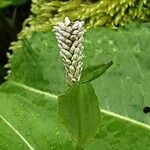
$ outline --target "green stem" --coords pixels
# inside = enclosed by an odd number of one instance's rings
[[[82,138],[79,134],[77,146],[77,150],[82,150]]]
[[[82,150],[82,119],[81,115],[80,102],[78,102],[79,109],[78,110],[78,114],[79,112],[78,117],[78,137],[77,146],[77,150]]]

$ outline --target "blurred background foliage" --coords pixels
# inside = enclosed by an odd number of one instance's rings
[[[10,6],[15,6],[20,5],[26,2],[28,0],[1,0],[0,3],[0,8],[4,8],[9,6],[12,5]]]
[[[0,46],[0,83],[4,82],[3,78],[6,74],[6,69],[4,69],[4,64],[7,64],[6,67],[9,73],[10,64],[8,62],[6,55],[7,52],[12,53],[8,49],[14,50],[21,46],[21,39],[26,36],[30,37],[31,33],[35,31],[44,31],[49,29],[58,22],[63,20],[65,16],[69,16],[73,20],[84,20],[86,24],[86,28],[98,27],[103,26],[110,28],[118,28],[119,26],[123,26],[129,22],[135,21],[142,22],[146,22],[150,20],[150,0],[31,0],[15,0],[0,0],[0,41],[1,39]],[[12,42],[11,47],[9,46]]]
[[[4,76],[6,76],[6,73],[7,69],[3,66],[8,62],[7,57],[7,52],[11,53],[11,51],[9,49],[10,43],[17,40],[17,35],[21,30],[23,21],[29,16],[30,10],[31,1],[29,0],[0,0],[0,82],[1,84],[4,80]]]

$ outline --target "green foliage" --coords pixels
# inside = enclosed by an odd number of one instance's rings
[[[40,91],[31,87],[15,82],[16,81],[10,82],[9,80],[0,90],[0,99],[1,103],[0,112],[0,149],[6,150],[7,149],[15,150],[18,149],[25,150],[30,149],[29,144],[35,149],[39,150],[43,149],[62,150],[75,150],[74,144],[67,130],[60,121],[57,111],[57,100],[55,96],[48,93],[44,91]],[[148,150],[150,146],[149,140],[150,136],[150,129],[141,125],[136,124],[119,117],[113,116],[102,111],[101,115],[101,119],[100,130],[95,140],[84,148],[86,150],[99,150],[100,147],[103,150],[107,150],[118,149],[123,146],[126,150],[144,150],[142,149]],[[19,134],[23,135],[24,140],[18,135]]]
[[[65,149],[73,150],[73,145],[71,141],[70,137],[67,131],[63,126],[59,120],[59,117],[57,111],[57,97],[51,94],[47,94],[43,90],[43,93],[35,89],[30,88],[16,82],[7,82],[0,90],[0,101],[1,105],[0,110],[0,149],[5,150],[9,149],[14,150],[18,149],[25,150],[33,148],[39,150],[43,149],[48,150],[48,149],[57,150],[67,150]],[[23,138],[18,134],[20,133],[23,137]]]
[[[111,150],[115,149],[124,150],[149,150],[150,146],[149,140],[150,136],[150,130],[147,130],[146,127],[144,131],[143,129],[145,128],[139,128],[140,126],[141,125],[137,126],[133,123],[130,123],[123,119],[113,117],[105,114],[106,113],[101,113],[101,119],[100,130],[95,140],[90,144],[86,146],[84,150]]]
[[[68,91],[64,94],[58,97],[58,102],[59,106],[58,109],[59,113],[62,118],[63,121],[66,126],[70,131],[77,143],[77,150],[81,150],[85,144],[86,144],[93,139],[98,132],[99,127],[100,123],[100,116],[99,103],[94,91],[94,90],[91,84],[87,83],[88,84],[81,84],[75,85]]]
[[[149,115],[143,113],[142,111],[144,106],[149,104],[150,72],[149,65],[150,55],[149,51],[150,45],[149,41],[150,33],[150,24],[131,24],[130,26],[116,30],[110,30],[105,28],[88,30],[85,36],[85,49],[84,53],[85,57],[84,66],[86,68],[92,65],[97,65],[102,63],[106,63],[113,59],[113,65],[104,75],[92,82],[95,91],[99,101],[100,101],[101,113],[101,117],[100,130],[93,142],[86,145],[85,150],[106,150],[118,149],[127,150],[150,150],[150,145],[149,141],[150,137],[150,128]],[[12,67],[12,71],[7,82],[0,87],[0,132],[0,145],[0,149],[27,149],[29,145],[36,149],[71,150],[75,150],[75,144],[65,126],[61,122],[57,111],[58,107],[57,96],[67,90],[62,63],[59,57],[59,51],[56,45],[56,40],[53,33],[49,31],[33,33],[31,38],[22,40],[22,47],[16,48],[11,60]],[[67,116],[71,119],[71,114]],[[14,137],[10,139],[10,135]]]
[[[22,28],[22,23],[27,16],[28,18],[29,10],[28,6],[30,5],[30,1],[28,0],[0,0],[0,42],[1,40],[0,45],[0,83],[4,81],[4,77],[7,76],[5,75],[10,72],[10,64],[6,65],[6,64],[9,60],[7,58],[7,53],[9,56],[8,52],[10,52],[9,47],[11,42],[17,40],[17,37],[18,31],[19,33]],[[24,5],[21,4],[25,3],[24,4]],[[8,69],[8,72],[7,71]]]
[[[85,46],[86,66],[98,64],[102,62],[108,62],[108,59],[113,61],[112,67],[100,78],[95,81],[93,81],[93,85],[96,91],[97,96],[102,99],[101,104],[101,108],[106,109],[119,114],[150,124],[149,115],[143,113],[143,109],[145,106],[149,106],[149,102],[150,92],[149,93],[150,85],[150,68],[149,70],[150,62],[149,64],[150,55],[149,51],[150,45],[149,41],[150,31],[150,23],[141,25],[139,24],[132,24],[125,28],[119,29],[121,30],[112,31],[105,29],[101,29],[100,31],[96,30],[90,30],[86,36],[88,36],[85,42]],[[91,49],[95,49],[95,51],[91,51]]]
[[[87,83],[92,81],[96,79],[106,71],[113,63],[111,60],[109,63],[105,64],[93,65],[88,67],[83,70],[80,83]]]
[[[16,5],[14,6],[22,4],[28,0],[0,0],[0,9],[3,8],[8,7],[6,6],[13,5],[13,6]]]

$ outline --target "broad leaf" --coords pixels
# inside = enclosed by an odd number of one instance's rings
[[[113,63],[111,60],[110,62],[106,64],[92,65],[88,67],[83,70],[80,83],[85,83],[90,82],[96,79],[106,71]]]
[[[145,105],[149,106],[150,72],[149,62],[150,58],[149,48],[150,24],[144,24],[146,25],[137,26],[121,29],[114,31],[106,29],[95,29],[87,31],[85,38],[85,66],[96,65],[113,60],[113,66],[109,68],[107,72],[98,79],[92,82],[93,85],[100,102],[102,110],[101,114],[102,120],[102,124],[100,124],[100,131],[95,140],[84,148],[87,150],[98,150],[100,149],[105,150],[120,149],[120,148],[136,150],[150,149],[149,138],[150,140],[149,114],[144,114],[142,110]],[[57,110],[58,109],[57,96],[63,92],[66,91],[67,87],[65,80],[63,67],[56,44],[56,41],[53,33],[48,31],[41,33],[34,33],[30,39],[22,42],[23,47],[15,51],[11,61],[12,65],[12,72],[9,79],[0,89],[0,149],[32,149],[28,146],[31,145],[34,149],[75,150],[75,144],[71,139],[70,134],[60,121]]]
[[[99,128],[100,120],[100,116],[99,103],[97,98],[94,92],[94,90],[91,84],[89,83],[85,84],[79,84],[75,85],[64,94],[58,97],[58,103],[59,105],[58,110],[63,122],[70,131],[77,143],[78,150],[79,149],[83,147],[83,146],[93,139],[98,132]]]
[[[150,44],[149,40],[150,34],[150,24],[141,25],[137,24],[132,24],[134,25],[122,29],[111,31],[107,29],[102,29],[98,32],[97,30],[91,30],[86,34],[87,38],[85,42],[85,50],[86,62],[86,66],[98,64],[100,61],[107,62],[108,59],[113,61],[113,65],[108,69],[106,73],[99,78],[97,80],[93,81],[93,85],[96,91],[96,93],[100,101],[101,107],[102,108],[130,118],[144,122],[150,125],[150,118],[149,114],[145,114],[142,109],[146,106],[150,106],[150,99],[149,101],[150,93],[150,61]],[[95,51],[90,51],[91,49],[95,49]]]
[[[63,125],[60,121],[57,111],[58,108],[57,103],[57,96],[47,92],[38,90],[28,86],[15,82],[8,82],[1,87],[0,92],[0,149],[5,150],[9,149],[14,150],[18,149],[25,150],[29,149],[32,150],[34,149],[39,150],[43,149],[62,150],[76,150],[75,145],[70,137],[67,129]],[[150,127],[137,121],[131,120],[127,118],[114,114],[108,111],[102,110],[101,115],[101,119],[100,130],[95,140],[84,148],[86,150],[100,150],[98,149],[107,150],[118,149],[122,147],[128,150],[144,150],[142,149],[148,150],[150,147],[149,138],[150,140]]]
[[[86,146],[84,150],[118,150],[116,149],[123,150],[149,150],[150,148],[150,141],[149,143],[150,135],[150,127],[140,123],[141,122],[134,122],[134,120],[130,120],[129,122],[128,118],[120,116],[116,116],[116,114],[110,113],[107,111],[103,111],[102,109],[101,116],[101,120],[102,124],[100,125],[100,129],[101,129],[96,138],[92,143]]]
[[[39,91],[30,87],[13,82],[9,82],[0,89],[0,127],[0,149],[4,150],[11,149],[11,150],[22,149],[26,150],[29,149],[35,149],[39,150],[44,149],[64,150],[68,149],[73,150],[73,145],[70,138],[69,134],[67,133],[67,129],[63,127],[63,126],[59,120],[59,117],[57,111],[57,96],[47,93]]]

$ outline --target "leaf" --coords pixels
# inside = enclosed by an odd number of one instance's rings
[[[106,110],[140,121],[150,125],[150,118],[148,114],[143,113],[143,108],[146,106],[150,106],[150,100],[149,102],[150,92],[149,93],[150,85],[150,61],[149,63],[150,55],[149,51],[150,47],[149,37],[150,35],[150,24],[149,23],[145,24],[138,24],[117,30],[113,30],[111,31],[107,29],[102,29],[98,31],[98,29],[94,29],[89,31],[86,35],[85,39],[85,63],[86,67],[97,64],[97,62],[107,62],[107,60],[113,60],[113,65],[107,71],[103,76],[92,82],[94,88],[97,96],[100,101],[101,107]],[[93,49],[96,51],[89,51]]]
[[[91,84],[89,83],[85,84],[78,84],[72,87],[70,90],[58,97],[58,106],[59,104],[58,110],[63,122],[70,131],[73,136],[77,142],[77,146],[79,150],[86,144],[94,138],[97,133],[99,129],[100,120],[100,116],[99,103],[97,98],[94,92],[94,90]]]
[[[19,149],[24,150],[31,149],[27,144],[27,143],[33,148],[37,150],[45,149],[60,150],[75,150],[74,142],[73,144],[67,130],[60,121],[57,111],[57,96],[51,94],[44,91],[39,90],[13,81],[9,81],[1,86],[0,93],[0,149],[5,150],[9,149],[14,150]],[[128,149],[132,148],[132,150],[148,150],[150,146],[149,140],[150,136],[150,127],[137,121],[131,120],[128,118],[124,118],[108,111],[102,110],[101,115],[101,119],[100,130],[94,141],[86,146],[83,150],[99,150],[100,147],[103,150],[108,150],[117,149],[121,147]],[[17,134],[18,132],[25,140],[25,141]],[[16,129],[17,133],[13,130]],[[8,123],[12,125],[10,127]]]
[[[5,84],[0,91],[0,106],[1,104],[0,111],[0,149],[4,150],[9,149],[16,150],[16,146],[19,149],[31,149],[14,130],[13,127],[18,132],[33,149],[55,149],[53,150],[61,149],[65,150],[68,149],[73,150],[73,145],[69,137],[70,137],[66,129],[62,125],[58,118],[57,107],[57,96],[53,95],[49,93],[42,92],[32,88],[33,87],[28,87],[15,82],[10,82]],[[12,126],[9,126],[6,122],[7,121]],[[12,134],[14,138],[11,137]]]
[[[110,62],[106,64],[92,65],[86,68],[84,69],[86,70],[83,70],[80,83],[85,83],[90,82],[96,79],[104,73],[113,63],[111,60]]]
[[[91,143],[86,146],[84,150],[101,150],[99,149],[106,150],[111,150],[115,149],[126,150],[149,150],[150,146],[149,137],[150,139],[150,127],[143,124],[139,122],[133,122],[136,120],[130,120],[129,122],[129,118],[124,117],[117,115],[113,113],[107,112],[109,111],[102,110],[101,115],[101,120],[102,124],[100,125],[100,129],[101,129],[98,134],[96,139]],[[144,143],[141,142],[144,141]]]
[[[129,27],[115,31],[103,28],[99,29],[94,29],[87,31],[85,38],[85,68],[91,65],[96,65],[97,63],[105,63],[109,60],[113,60],[113,65],[104,75],[92,82],[93,85],[101,105],[101,118],[100,130],[94,141],[86,145],[85,150],[99,150],[100,148],[103,150],[121,149],[134,150],[146,150],[150,149],[150,145],[149,141],[150,137],[149,114],[143,114],[143,108],[145,105],[149,105],[149,96],[150,98],[149,87],[150,83],[149,78],[150,73],[149,62],[150,56],[149,49],[150,45],[149,41],[150,31],[150,24],[141,24],[131,30]],[[35,150],[41,149],[64,150],[75,150],[75,144],[71,139],[71,135],[61,122],[57,111],[58,107],[56,96],[67,90],[67,86],[65,82],[64,72],[61,60],[59,57],[59,51],[56,45],[56,41],[53,33],[46,31],[33,33],[31,38],[22,41],[22,48],[19,48],[13,51],[13,56],[11,60],[12,68],[12,73],[7,82],[0,87],[0,148],[5,150],[9,149],[13,150],[20,149],[30,149],[27,145],[13,129],[4,120],[4,119],[13,126]]]
[[[28,0],[0,0],[0,8],[8,7],[10,5],[16,5],[14,6],[19,5],[20,5],[26,2]]]
[[[15,57],[12,61],[12,72],[10,78],[10,80],[14,80],[20,83],[25,84],[34,88],[37,89],[44,91],[49,92],[55,95],[61,94],[63,92],[67,89],[67,85],[65,81],[65,75],[63,67],[62,62],[59,56],[59,50],[58,50],[56,41],[53,33],[49,32],[42,33],[38,32],[40,33],[33,33],[32,38],[29,40],[24,39],[23,44],[22,42],[23,47],[22,49],[15,52],[14,57]],[[24,70],[26,70],[25,74],[24,75]]]

